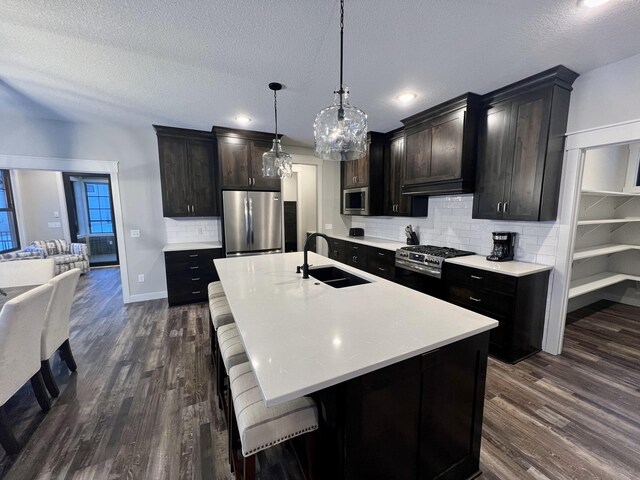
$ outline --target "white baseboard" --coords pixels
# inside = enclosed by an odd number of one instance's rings
[[[604,293],[602,296],[603,299],[618,303],[620,303],[632,306],[640,307],[640,300],[629,296],[624,296],[613,294],[608,293]]]
[[[134,295],[130,295],[127,302],[126,298],[124,303],[133,303],[146,301],[158,299],[167,298],[167,291],[160,291],[158,292],[153,292],[142,294]]]

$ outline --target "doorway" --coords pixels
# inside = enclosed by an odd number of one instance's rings
[[[119,265],[119,260],[114,215],[113,199],[110,176],[101,174],[63,173],[63,181],[69,221],[69,226],[72,243],[86,243],[91,267]]]
[[[282,187],[284,206],[284,226],[285,252],[302,251],[308,234],[318,230],[317,199],[318,188],[317,190],[318,178],[316,165],[294,164],[292,176],[284,179]]]

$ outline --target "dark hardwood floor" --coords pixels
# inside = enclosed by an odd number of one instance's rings
[[[72,313],[72,344],[79,369],[71,376],[57,357],[52,366],[62,392],[47,416],[41,413],[30,387],[23,388],[5,407],[20,441],[27,444],[20,455],[8,458],[0,448],[0,479],[232,479],[227,462],[226,425],[216,405],[209,360],[209,331],[207,305],[168,308],[165,299],[123,306],[118,269],[96,269],[81,278]],[[514,366],[490,360],[488,375],[482,455],[483,479],[547,478],[552,479],[640,479],[640,309],[617,304],[600,303],[571,314],[563,356],[539,354]],[[281,446],[258,455],[259,479],[282,480],[302,478],[289,447]]]

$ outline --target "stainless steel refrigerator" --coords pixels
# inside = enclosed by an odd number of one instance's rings
[[[282,252],[282,205],[280,192],[240,191],[223,191],[223,210],[225,251],[227,256],[242,255],[252,255]]]

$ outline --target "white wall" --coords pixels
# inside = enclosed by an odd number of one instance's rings
[[[629,58],[582,74],[574,83],[569,114],[568,131],[573,132],[627,121],[640,119],[640,58],[640,54]]]
[[[21,197],[17,203],[20,207],[17,212],[20,230],[19,234],[23,248],[35,240],[64,239],[70,242],[70,238],[66,238],[63,223],[68,221],[64,216],[65,209],[62,204],[65,200],[58,188],[58,181],[59,173],[50,171],[24,170],[16,170],[14,175],[17,181],[14,187],[14,196]],[[56,224],[60,226],[48,226]]]
[[[318,229],[317,214],[317,167],[310,165],[294,165],[294,169],[297,173],[298,187],[298,203],[299,207],[298,216],[298,249],[302,251],[306,238],[306,232],[311,231],[315,231]]]
[[[80,124],[76,123],[0,115],[0,154],[11,155],[111,161],[119,162],[118,176],[123,212],[124,233],[124,240],[128,263],[128,277],[133,300],[162,297],[167,293],[162,248],[166,239],[162,210],[157,142],[155,133],[151,125],[146,128],[130,128],[125,126]],[[130,238],[129,229],[141,229],[140,238]],[[138,284],[137,277],[139,273],[145,274],[146,282]]]
[[[595,190],[622,191],[625,185],[627,175],[629,155],[630,153],[628,145],[597,148],[590,150],[586,153],[582,187],[583,190]]]

